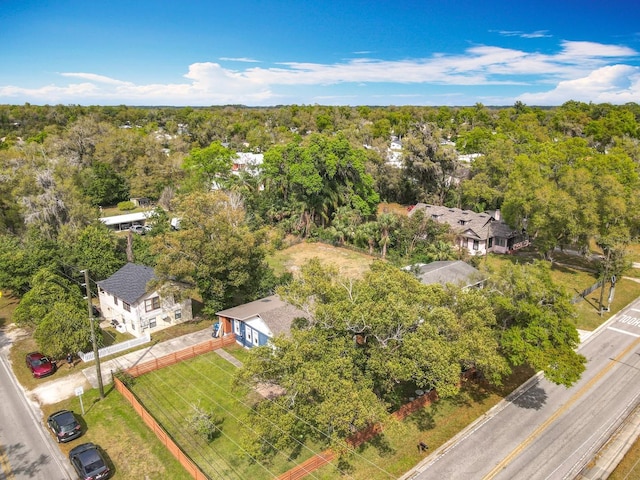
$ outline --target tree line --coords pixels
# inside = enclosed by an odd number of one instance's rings
[[[399,387],[437,388],[441,395],[455,394],[461,369],[479,367],[490,381],[499,382],[516,365],[530,365],[560,384],[571,385],[584,369],[584,359],[573,351],[578,341],[566,292],[551,282],[547,263],[513,266],[491,276],[486,292],[468,292],[424,285],[393,266],[466,257],[452,247],[453,233],[419,212],[409,217],[379,206],[395,202],[404,206],[424,202],[479,211],[500,209],[509,225],[525,229],[543,258],[552,259],[555,248],[569,246],[587,252],[595,243],[604,254],[609,274],[624,271],[624,246],[637,237],[640,224],[638,204],[640,109],[635,103],[620,106],[569,102],[557,108],[530,107],[520,103],[510,107],[334,107],[318,106],[169,108],[0,105],[0,287],[22,297],[14,320],[31,329],[42,350],[54,356],[89,348],[88,324],[77,272],[87,268],[93,281],[104,280],[129,260],[154,267],[158,278],[177,280],[204,303],[205,315],[277,292],[312,315],[296,327],[290,339],[275,339],[276,350],[258,349],[245,368],[242,381],[278,383],[289,396],[259,407],[266,418],[275,419],[278,402],[289,402],[297,416],[280,419],[291,432],[301,429],[300,419],[310,422],[340,444],[350,432],[383,417],[398,402]],[[363,280],[345,283],[327,266],[308,264],[299,279],[275,275],[265,259],[291,237],[352,246],[387,260],[376,264]],[[98,220],[101,210],[132,198],[148,198],[155,206],[148,235],[117,235]],[[260,174],[233,170],[237,151],[264,154]],[[387,159],[391,139],[402,145],[401,165],[390,165]],[[181,218],[181,230],[169,231],[171,217]],[[353,407],[342,413],[331,405],[344,406],[348,398]],[[317,379],[310,387],[302,379]]]

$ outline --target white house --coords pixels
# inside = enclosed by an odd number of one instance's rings
[[[466,249],[471,255],[483,255],[488,252],[501,253],[509,253],[530,244],[523,231],[512,228],[501,219],[500,211],[478,213],[468,210],[418,203],[407,214],[411,216],[420,211],[424,212],[425,217],[441,223],[447,223],[456,237],[456,246],[462,249]]]
[[[158,290],[147,290],[148,283],[156,278],[153,268],[132,263],[128,263],[108,278],[97,283],[99,296],[100,306],[103,316],[117,326],[123,326],[124,330],[136,336],[140,336],[148,330],[152,334],[157,331],[192,319],[192,307],[191,298],[178,303],[173,298],[161,297]]]
[[[247,348],[268,344],[270,338],[279,335],[288,335],[294,318],[307,318],[307,314],[288,303],[284,302],[278,295],[272,295],[258,300],[221,311],[216,313],[223,334],[234,332],[238,343]]]
[[[99,220],[112,230],[119,231],[124,231],[129,229],[133,225],[145,225],[148,220],[154,213],[153,211],[144,211],[142,212],[137,212],[120,215],[105,217],[101,217]]]
[[[233,161],[232,171],[234,174],[238,174],[243,171],[255,176],[259,173],[264,160],[264,154],[260,153],[241,152],[237,152],[236,157]]]

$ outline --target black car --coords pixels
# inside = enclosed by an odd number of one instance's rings
[[[81,426],[76,419],[74,413],[71,411],[65,410],[61,410],[55,413],[54,413],[48,417],[47,424],[54,434],[58,442],[65,442],[70,441],[82,435],[82,430]]]
[[[82,480],[98,480],[105,479],[109,476],[110,471],[103,456],[97,446],[92,443],[84,443],[72,449],[69,453],[69,458],[74,468]]]

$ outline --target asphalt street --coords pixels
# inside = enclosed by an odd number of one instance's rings
[[[581,345],[580,352],[588,358],[587,369],[578,383],[569,389],[551,383],[540,377],[536,377],[463,432],[452,442],[437,450],[404,478],[417,479],[562,479],[575,478],[640,402],[640,299],[636,301],[600,328]]]
[[[11,373],[7,353],[8,342],[3,331],[0,332],[0,480],[58,480],[72,478],[70,467],[39,418],[39,409],[30,404]]]

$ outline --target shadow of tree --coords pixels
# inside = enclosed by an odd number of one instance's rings
[[[434,413],[436,409],[436,404],[433,404],[430,409],[423,409],[419,410],[408,417],[411,422],[415,424],[420,431],[424,431],[429,430],[435,428],[436,424],[434,416]]]
[[[0,448],[0,453],[4,453],[9,459],[9,471],[5,472],[8,478],[13,478],[13,476],[26,477],[24,478],[35,477],[40,472],[46,470],[45,466],[49,464],[51,460],[48,455],[41,454],[35,459],[29,459],[30,453],[22,443],[17,443]]]
[[[514,404],[522,408],[539,410],[545,405],[547,397],[546,391],[538,385],[534,385],[518,396],[510,400]]]
[[[368,443],[371,446],[377,449],[378,453],[381,457],[390,456],[396,453],[396,449],[392,447],[385,435],[382,433],[373,437]]]

